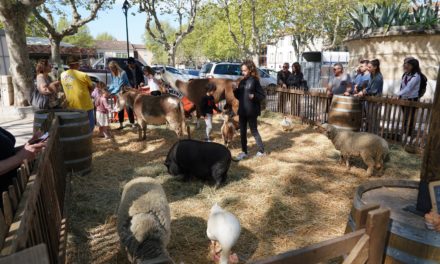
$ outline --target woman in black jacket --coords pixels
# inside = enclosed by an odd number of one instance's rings
[[[299,63],[297,62],[296,62],[292,64],[292,73],[287,80],[287,85],[288,83],[289,88],[303,88],[304,76],[302,72],[301,71],[301,67]]]
[[[251,132],[255,139],[259,149],[255,157],[259,157],[264,155],[264,146],[260,135],[257,128],[257,118],[261,112],[260,102],[265,99],[265,94],[260,84],[257,69],[254,63],[249,60],[245,60],[241,66],[241,70],[244,77],[240,82],[238,86],[234,91],[234,95],[239,101],[238,116],[239,114],[240,132],[242,149],[242,153],[237,156],[237,160],[241,160],[247,157],[247,123],[249,125]]]

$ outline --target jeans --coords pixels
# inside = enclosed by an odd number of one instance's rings
[[[210,136],[212,129],[212,114],[206,114],[205,120],[206,126],[206,139],[210,140]]]
[[[126,105],[127,115],[128,113],[129,122],[132,124],[134,124],[134,114],[132,108],[131,108],[127,106]],[[118,113],[118,119],[120,124],[123,124],[124,120],[124,109],[119,112]]]
[[[403,129],[404,127],[404,133],[411,137],[413,136],[413,132],[415,124],[415,116],[416,108],[412,107],[403,106],[402,108],[404,117],[404,124]],[[406,99],[409,101],[414,101],[414,102],[418,101],[418,98],[413,98],[411,99]]]
[[[256,141],[257,147],[258,145],[259,152],[264,153],[264,146],[260,135],[257,128],[257,117],[239,116],[239,120],[240,130],[241,141],[242,151],[247,154],[247,125],[249,122],[249,126],[252,134]]]
[[[90,131],[91,133],[94,129],[95,125],[95,114],[93,109],[88,111],[87,111],[90,127]]]

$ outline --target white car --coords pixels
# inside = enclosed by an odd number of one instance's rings
[[[182,74],[179,70],[175,68],[170,66],[158,65],[151,66],[151,68],[156,71],[157,74],[161,75],[162,80],[163,80],[169,84],[169,85],[175,89],[177,89],[176,85],[175,84],[177,80],[183,81],[186,82],[190,79],[187,75]]]
[[[240,63],[234,63],[222,62],[220,63],[208,63],[203,66],[200,72],[200,78],[223,78],[228,79],[235,80],[239,79],[242,75],[241,74]],[[276,86],[277,82],[276,78],[273,77],[268,74],[260,69],[258,69],[259,74],[260,78],[260,83],[263,88],[274,87]]]

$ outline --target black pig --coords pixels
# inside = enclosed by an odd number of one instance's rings
[[[177,142],[170,149],[164,164],[168,169],[169,174],[176,176],[183,176],[184,180],[188,180],[193,177],[203,180],[214,180],[216,188],[226,181],[227,173],[231,163],[231,153],[225,146],[216,143],[196,141],[196,140],[185,139]]]

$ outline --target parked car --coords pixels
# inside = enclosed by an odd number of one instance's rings
[[[240,79],[241,75],[240,63],[234,63],[222,62],[220,63],[210,63],[203,65],[203,66],[200,72],[200,78],[224,78],[234,80]],[[277,82],[276,78],[273,77],[262,70],[258,69],[260,77],[260,83],[263,88],[271,87],[275,87]]]
[[[260,68],[260,69],[271,76],[275,78],[277,78],[277,76],[278,72],[275,70],[267,68]]]
[[[170,66],[159,65],[155,65],[150,67],[157,72],[156,73],[160,74],[162,79],[163,80],[169,85],[175,89],[177,89],[175,82],[178,80],[185,81],[185,82],[189,80],[191,78],[185,74],[182,74],[179,70],[175,68]]]
[[[108,63],[111,61],[116,61],[121,68],[125,68],[127,65],[127,58],[122,58],[110,57],[104,58],[106,57],[99,59],[89,67],[83,66],[79,69],[82,71],[88,74],[92,81],[95,82],[99,82],[99,81],[103,82],[107,84],[110,80],[110,76],[111,74],[109,69],[108,68]],[[136,59],[135,60],[136,64],[142,69],[145,65],[141,62]]]
[[[189,77],[194,79],[195,78],[199,78],[200,71],[196,69],[185,69],[180,71],[183,72],[181,73],[188,75]]]

